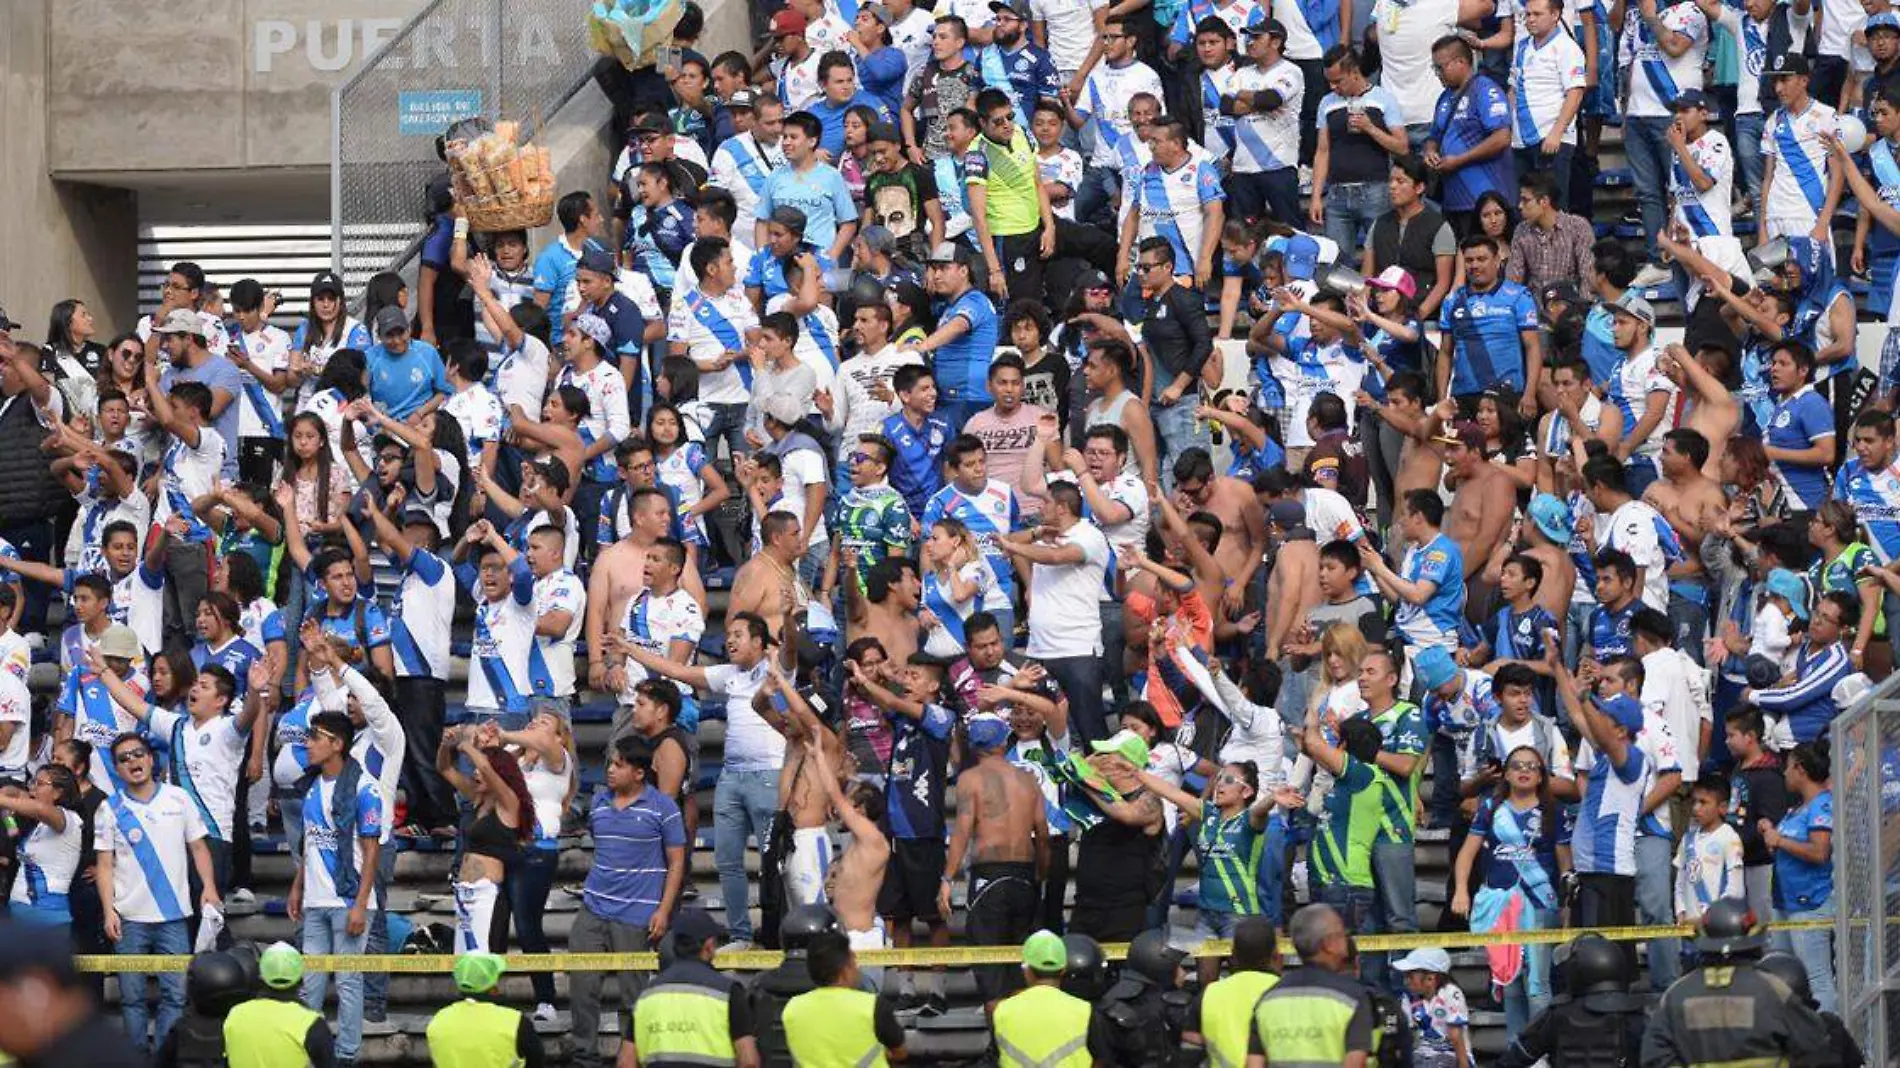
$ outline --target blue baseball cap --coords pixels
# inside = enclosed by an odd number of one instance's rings
[[[1719,106],[1709,94],[1697,89],[1690,89],[1679,93],[1672,105],[1672,109],[1676,111],[1699,109],[1708,112],[1713,119],[1720,116]]]
[[[1566,547],[1574,534],[1574,524],[1570,508],[1562,499],[1548,493],[1539,493],[1531,499],[1528,514],[1534,525],[1542,534],[1558,545]]]
[[[978,715],[970,718],[967,722],[966,730],[972,747],[981,751],[997,749],[1007,744],[1012,734],[1009,722],[1003,717],[996,715]]]
[[[1320,245],[1314,238],[1303,233],[1294,233],[1287,238],[1284,250],[1284,261],[1286,274],[1290,278],[1304,281],[1313,279],[1317,270],[1321,249]]]
[[[1801,577],[1789,570],[1777,567],[1769,572],[1765,583],[1768,594],[1784,597],[1789,602],[1798,619],[1807,620],[1810,615],[1808,604],[1808,587]]]
[[[1884,11],[1869,17],[1864,24],[1863,31],[1868,36],[1878,30],[1884,30],[1900,33],[1900,17],[1890,11]]]
[[[1459,670],[1449,651],[1441,646],[1432,646],[1421,651],[1415,659],[1414,667],[1421,683],[1427,691],[1434,691],[1456,679]]]
[[[1643,708],[1640,701],[1625,694],[1621,694],[1606,698],[1601,698],[1593,695],[1591,699],[1599,710],[1625,729],[1633,737],[1642,731],[1644,725]]]

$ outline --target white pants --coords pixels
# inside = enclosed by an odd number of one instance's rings
[[[500,888],[491,880],[485,878],[471,883],[457,881],[454,885],[456,912],[456,953],[485,952],[489,950],[489,937],[493,916]]]
[[[850,947],[855,951],[888,949],[890,945],[882,917],[875,917],[871,929],[846,932]],[[863,980],[867,988],[874,993],[881,991],[883,985],[885,969],[880,966],[866,966],[861,969]]]
[[[793,848],[784,865],[784,878],[789,907],[825,902],[826,898],[825,884],[832,858],[832,845],[826,827],[794,829],[793,834]]]

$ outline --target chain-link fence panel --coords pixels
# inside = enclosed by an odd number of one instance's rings
[[[519,121],[523,140],[532,137],[589,77],[596,57],[588,42],[588,0],[434,0],[387,42],[356,74],[333,94],[332,109],[333,262],[353,294],[377,271],[401,268],[418,252],[430,222],[429,183],[444,172],[435,141],[452,123],[473,117]]]
[[[1873,1065],[1887,1065],[1893,1036],[1900,1035],[1900,928],[1886,918],[1900,914],[1900,675],[1896,675],[1848,708],[1832,725],[1833,757],[1831,780],[1835,804],[1833,864],[1836,913],[1836,964],[1840,1014]]]

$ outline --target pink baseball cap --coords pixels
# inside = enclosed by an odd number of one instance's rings
[[[1410,273],[1396,264],[1386,268],[1374,278],[1367,281],[1369,286],[1396,291],[1408,299],[1416,297],[1416,283]]]

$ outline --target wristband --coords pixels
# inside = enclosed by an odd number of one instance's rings
[[[454,238],[459,239],[466,239],[469,233],[469,220],[465,217],[458,217],[454,220],[453,229]]]

